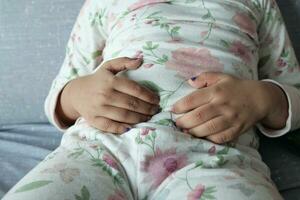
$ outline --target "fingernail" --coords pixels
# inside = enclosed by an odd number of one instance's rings
[[[191,80],[194,81],[198,78],[196,77],[192,77]]]
[[[170,110],[171,112],[175,112],[175,106],[173,105]]]
[[[127,132],[132,129],[130,127],[126,127],[125,132]]]

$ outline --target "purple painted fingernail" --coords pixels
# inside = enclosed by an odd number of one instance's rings
[[[127,127],[126,126],[125,132],[127,132],[132,128]]]
[[[197,77],[192,77],[191,80],[194,81],[195,81]]]

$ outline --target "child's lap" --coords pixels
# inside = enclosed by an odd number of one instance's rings
[[[257,150],[251,147],[237,144],[233,145],[217,145],[206,140],[195,138],[178,130],[176,127],[159,125],[151,123],[140,123],[131,130],[120,136],[101,132],[82,123],[82,131],[74,129],[65,137],[78,136],[83,140],[91,143],[98,142],[103,148],[107,148],[111,155],[115,157],[117,162],[121,164],[128,178],[128,182],[132,188],[133,195],[141,200],[147,196],[156,198],[157,195],[170,195],[179,191],[186,191],[182,194],[187,195],[200,186],[211,188],[208,192],[214,193],[214,197],[222,197],[221,193],[230,190],[232,195],[238,193],[246,198],[255,198],[264,193],[273,193],[278,194],[270,176],[269,168],[263,163]],[[89,134],[82,134],[86,130]],[[72,141],[67,139],[64,141]]]
[[[120,136],[101,132],[89,126],[83,122],[72,127],[64,134],[61,145],[31,172],[11,191],[13,199],[27,199],[41,193],[47,200],[50,196],[54,199],[61,197],[68,198],[90,194],[94,199],[108,199],[113,197],[142,199],[146,197],[156,199],[193,199],[192,196],[203,195],[218,199],[229,195],[237,199],[250,199],[260,197],[270,199],[269,193],[278,193],[269,178],[269,170],[260,159],[259,155],[254,148],[239,145],[232,147],[224,145],[217,145],[205,140],[194,138],[177,130],[176,128],[148,123],[142,123]],[[44,186],[22,192],[15,192],[36,181]]]

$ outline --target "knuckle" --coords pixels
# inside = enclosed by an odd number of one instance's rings
[[[232,121],[237,120],[239,117],[239,113],[237,112],[233,112],[235,111],[229,113],[229,119]]]
[[[104,93],[98,93],[98,98],[96,99],[99,99],[99,102],[104,102],[102,103],[107,102],[111,101],[111,92],[112,91],[108,90]]]
[[[184,105],[182,106],[187,106],[192,105],[193,101],[193,97],[191,96],[186,96],[183,100],[182,104]]]
[[[203,112],[202,111],[198,111],[196,114],[196,118],[201,121],[205,120],[205,116]]]
[[[213,90],[214,95],[218,97],[223,97],[224,93],[223,92],[223,88],[221,86],[217,85],[216,85]]]
[[[120,134],[122,134],[123,133],[125,128],[124,127],[122,124],[118,124],[116,127],[115,133]]]
[[[223,107],[224,108],[228,108],[229,104],[229,102],[223,98],[222,99],[222,94],[221,97],[219,100],[219,105]]]
[[[110,120],[106,119],[102,119],[101,122],[101,124],[102,130],[106,131],[110,129],[112,126],[112,122]]]
[[[211,120],[206,123],[207,129],[210,134],[212,134],[216,132],[216,126],[214,121],[212,120]]]
[[[128,107],[131,109],[136,110],[138,108],[139,104],[139,102],[135,99],[129,99],[127,103]]]
[[[129,117],[129,111],[128,110],[124,110],[124,111],[120,113],[120,116],[122,120],[128,119]]]
[[[150,105],[149,104],[146,108],[146,112],[150,114],[153,113],[153,107]]]
[[[142,87],[136,84],[135,83],[132,87],[132,90],[138,94],[141,94],[143,91]]]
[[[228,136],[224,134],[220,134],[222,135],[218,135],[215,139],[214,137],[214,142],[218,144],[222,144],[228,141]]]

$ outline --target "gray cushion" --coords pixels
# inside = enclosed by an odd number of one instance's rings
[[[285,190],[290,188],[299,187],[300,189],[300,176],[291,176],[291,174],[300,174],[300,153],[294,149],[289,147],[290,144],[282,138],[276,138],[278,139],[271,138],[267,138],[262,135],[260,143],[260,152],[264,160],[268,165],[271,169],[272,173],[272,178],[280,190]]]
[[[299,147],[298,149],[292,146],[288,142],[285,137],[275,139],[273,138],[266,138],[265,136],[261,136],[260,147],[260,152],[264,161],[268,165],[271,170],[271,175],[272,179],[275,183],[283,196],[287,200],[300,200],[300,156]],[[296,133],[300,135],[300,130]]]
[[[27,173],[35,166],[41,161],[43,160],[45,156],[55,149],[58,145],[61,139],[62,134],[52,126],[48,124],[25,124],[21,125],[12,125],[0,126],[0,185],[0,198]]]
[[[300,0],[277,0],[277,2],[279,6],[283,16],[285,22],[291,39],[297,55],[298,61],[300,58],[300,11]]]
[[[66,43],[69,36],[76,17],[84,0],[53,0],[49,1],[43,0],[34,1],[28,0],[0,0],[0,103],[0,124],[14,123],[43,122],[48,121],[44,115],[43,104],[51,83],[61,66],[64,56]]]

